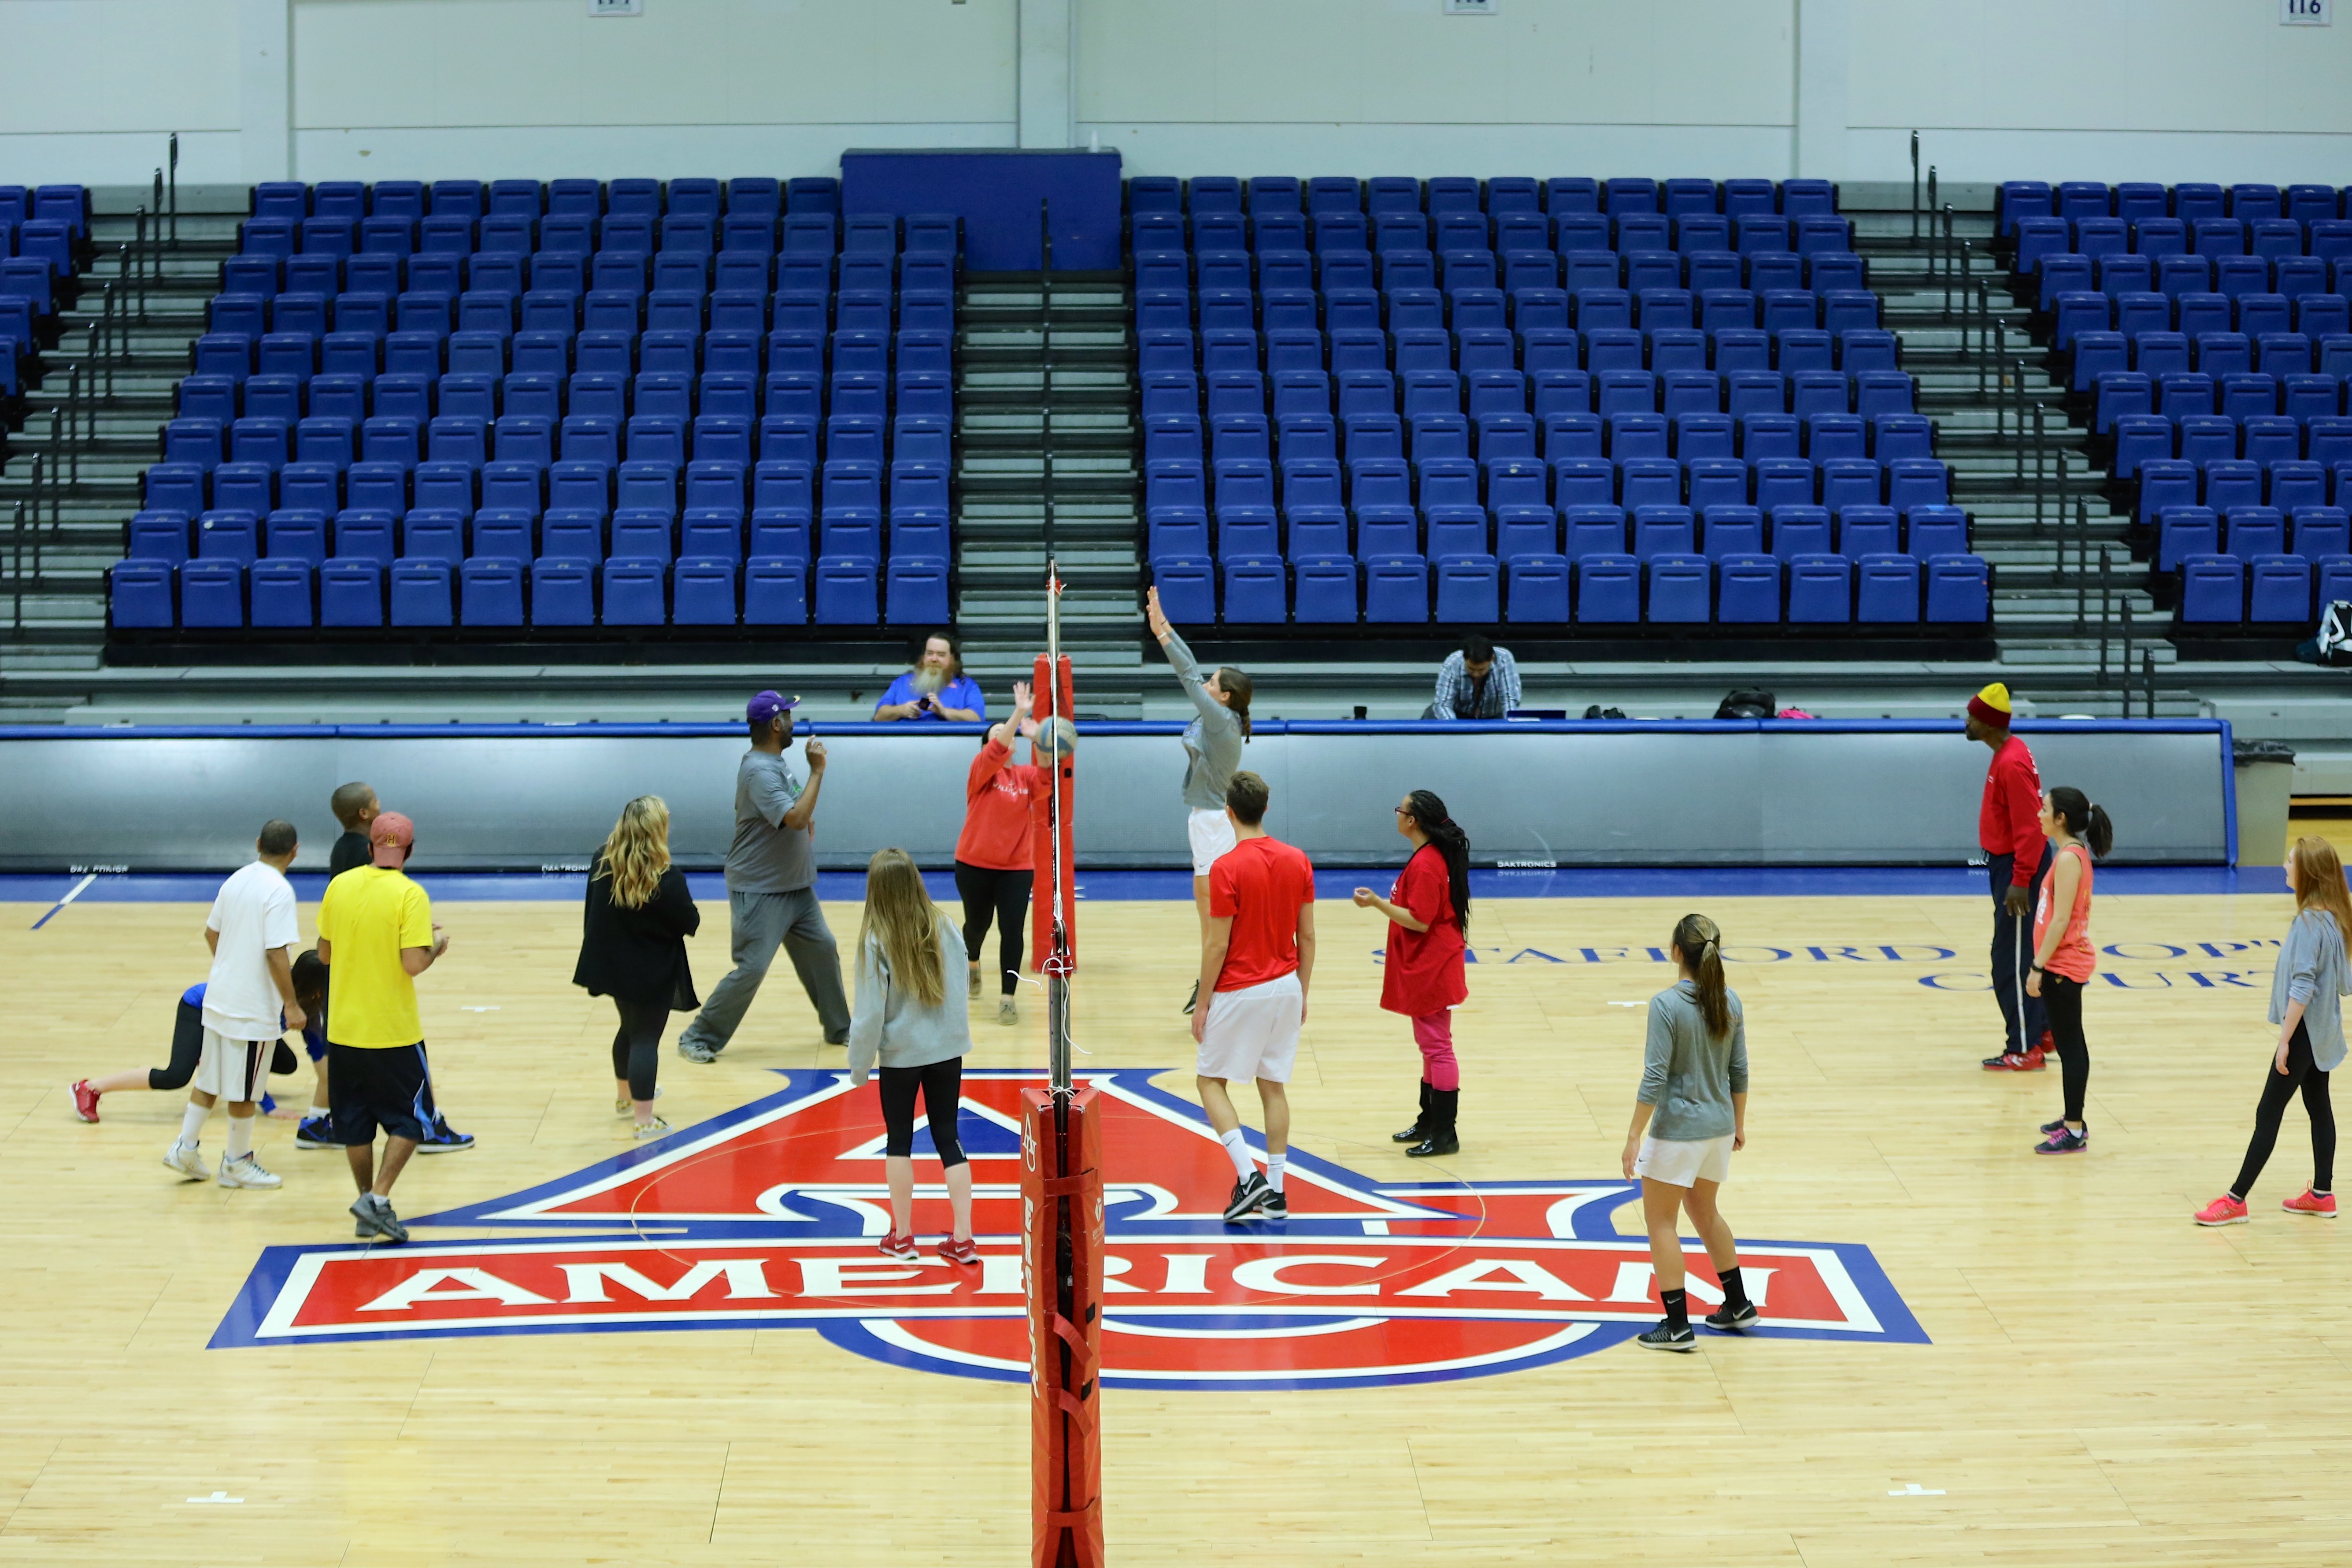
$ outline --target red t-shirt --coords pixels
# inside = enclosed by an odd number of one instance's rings
[[[1416,1018],[1438,1013],[1466,999],[1464,934],[1452,901],[1448,872],[1442,852],[1430,844],[1418,848],[1395,879],[1389,900],[1430,928],[1419,933],[1393,921],[1390,923],[1381,1006]]]
[[[1010,764],[1011,749],[992,740],[981,751],[969,770],[967,817],[956,847],[955,859],[971,866],[1001,870],[1028,869],[1033,866],[1031,795],[1045,782],[1044,771],[1033,765]]]
[[[1222,993],[1260,984],[1296,972],[1298,966],[1297,934],[1299,907],[1314,900],[1312,865],[1303,851],[1267,837],[1244,838],[1213,863],[1210,875],[1210,913],[1215,917],[1233,917],[1229,947],[1215,989]]]
[[[2012,734],[1994,753],[1988,770],[1979,813],[1979,843],[1989,855],[2011,854],[2016,858],[2012,871],[2013,886],[2029,887],[2038,868],[2045,839],[2039,825],[2042,789],[2032,755],[2022,740]]]

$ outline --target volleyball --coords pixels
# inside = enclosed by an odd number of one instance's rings
[[[1040,726],[1033,744],[1049,753],[1057,761],[1069,759],[1074,755],[1077,736],[1074,721],[1057,717],[1046,719]]]

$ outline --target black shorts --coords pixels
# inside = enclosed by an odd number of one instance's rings
[[[331,1042],[328,1056],[333,1142],[349,1147],[372,1143],[379,1127],[388,1135],[420,1142],[431,1135],[437,1117],[424,1043],[397,1047],[368,1048]]]

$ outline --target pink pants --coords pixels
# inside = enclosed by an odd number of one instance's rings
[[[1459,1089],[1459,1069],[1453,1045],[1450,1011],[1442,1010],[1412,1019],[1413,1038],[1423,1058],[1423,1080],[1440,1091],[1454,1091]]]

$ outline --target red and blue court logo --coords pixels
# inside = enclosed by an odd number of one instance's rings
[[[779,1092],[569,1177],[508,1197],[409,1220],[411,1226],[513,1229],[514,1238],[268,1248],[211,1342],[218,1347],[436,1336],[731,1328],[804,1328],[876,1361],[956,1375],[1026,1382],[1027,1325],[1019,1239],[1019,1089],[1037,1074],[1003,1069],[967,1072],[960,1130],[973,1167],[981,1268],[885,1259],[875,1247],[888,1227],[879,1105],[838,1070],[793,1070]],[[1585,1355],[1630,1339],[1660,1315],[1645,1240],[1617,1234],[1609,1216],[1638,1191],[1626,1182],[1385,1183],[1293,1149],[1287,1221],[1230,1226],[1220,1222],[1233,1168],[1196,1106],[1152,1087],[1149,1071],[1114,1068],[1084,1075],[1100,1092],[1106,1169],[1105,1382],[1111,1386],[1242,1390],[1380,1385],[1489,1375]],[[1927,1337],[1864,1246],[1743,1240],[1743,1273],[1769,1337],[1922,1343]],[[917,1230],[936,1236],[949,1217],[925,1131],[919,1132]],[[1717,1300],[1702,1250],[1691,1250],[1694,1304]]]

